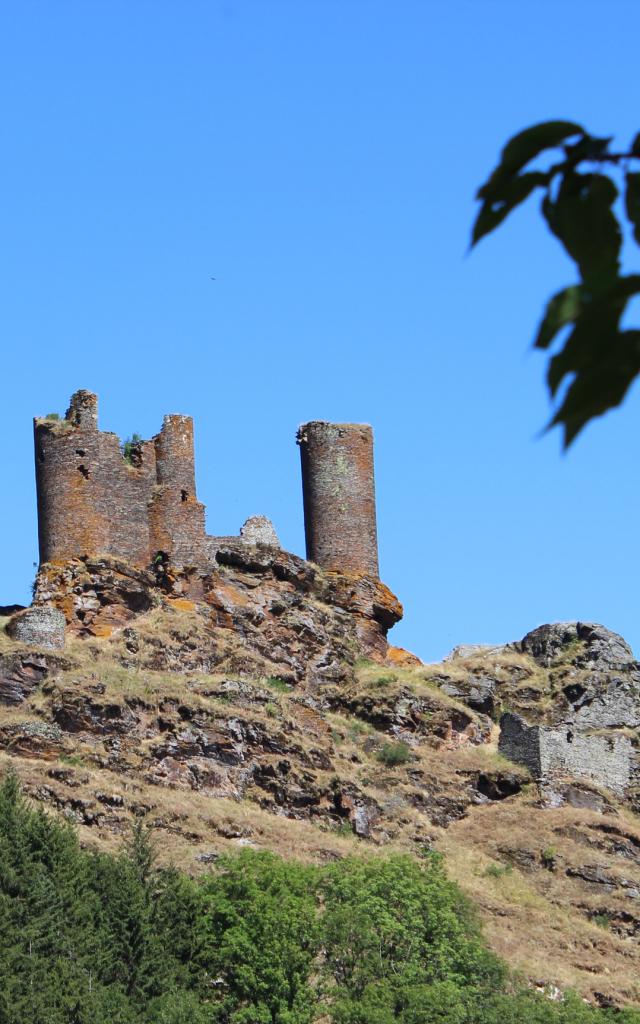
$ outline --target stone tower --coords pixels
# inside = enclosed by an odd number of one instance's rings
[[[307,558],[326,569],[379,577],[373,455],[373,432],[369,425],[312,421],[299,428],[297,439],[301,449],[302,475]]]
[[[97,396],[85,390],[74,393],[64,420],[36,418],[34,428],[40,559],[41,563],[62,561],[87,555],[111,555],[138,566],[148,566],[159,550],[165,553],[174,565],[196,564],[206,558],[205,507],[196,500],[192,418],[175,415],[165,417],[161,432],[150,440],[135,443],[126,459],[117,434],[98,431]]]

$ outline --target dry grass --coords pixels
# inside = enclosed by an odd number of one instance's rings
[[[640,886],[640,867],[584,846],[567,837],[567,830],[575,829],[578,835],[588,832],[590,825],[602,825],[602,814],[570,808],[542,809],[534,797],[527,795],[477,809],[472,816],[453,824],[437,843],[445,855],[449,872],[479,907],[487,937],[495,950],[529,977],[546,979],[562,988],[572,987],[591,996],[598,990],[620,1001],[640,1002],[640,949],[636,939],[619,936],[589,921],[589,916],[609,908],[629,909],[629,898],[590,892],[594,887],[565,873],[568,866],[599,863],[610,874],[637,877]],[[529,851],[537,860],[536,870],[524,871],[510,861],[509,851]],[[623,820],[633,833],[640,836],[638,818],[622,811],[615,824]],[[541,866],[542,855],[552,851],[557,864],[554,872]]]

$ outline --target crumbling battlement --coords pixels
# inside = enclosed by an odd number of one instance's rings
[[[567,776],[588,779],[623,797],[638,778],[637,754],[632,740],[622,732],[612,730],[602,733],[573,731],[572,724],[559,727],[528,725],[518,714],[506,713],[501,718],[499,748],[503,755],[527,767],[534,779],[548,782],[556,778]]]
[[[74,393],[64,420],[36,419],[34,425],[40,556],[41,563],[60,562],[83,555],[108,554],[139,566],[148,565],[161,550],[177,565],[198,564],[206,559],[208,550],[204,506],[196,500],[192,418],[179,415],[166,416],[160,433],[148,441],[133,443],[126,459],[117,435],[97,430],[97,397],[86,390]]]

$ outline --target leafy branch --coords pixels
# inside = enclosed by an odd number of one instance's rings
[[[612,137],[600,138],[588,134],[579,124],[566,121],[550,121],[530,127],[514,136],[504,147],[498,166],[476,195],[481,204],[472,232],[472,246],[494,230],[537,189],[542,189],[541,212],[548,226],[578,268],[579,282],[556,293],[548,303],[534,341],[535,348],[549,350],[564,330],[564,340],[549,360],[546,379],[553,400],[559,401],[549,426],[562,425],[566,449],[589,421],[620,404],[640,369],[640,330],[620,328],[629,299],[640,293],[640,274],[621,275],[620,260],[623,229],[613,206],[623,193],[624,209],[635,242],[640,244],[640,172],[632,168],[640,159],[640,133],[636,135],[628,152],[611,152]],[[551,153],[560,158],[544,169],[529,169],[531,162]],[[603,168],[617,175],[617,182]]]

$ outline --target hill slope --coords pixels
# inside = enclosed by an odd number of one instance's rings
[[[157,829],[162,860],[197,873],[226,851],[247,845],[320,864],[353,852],[442,850],[451,875],[478,904],[491,946],[536,985],[572,986],[600,1004],[640,1002],[640,822],[628,792],[623,798],[585,778],[533,781],[529,771],[498,754],[499,717],[504,711],[549,728],[583,713],[568,698],[591,693],[589,734],[605,736],[612,727],[634,742],[634,733],[619,722],[592,720],[595,707],[609,708],[635,697],[635,661],[612,665],[613,634],[582,635],[566,629],[555,640],[539,630],[519,644],[495,649],[462,649],[444,664],[425,666],[391,649],[385,663],[358,658],[345,630],[344,657],[323,674],[321,656],[310,673],[305,666],[305,642],[318,654],[322,646],[304,635],[337,626],[312,594],[289,613],[288,627],[299,637],[294,660],[292,644],[275,664],[236,628],[221,629],[212,618],[211,601],[163,592],[148,604],[122,595],[98,603],[103,619],[75,620],[63,651],[40,650],[0,633],[0,741],[5,765],[14,765],[28,794],[76,822],[84,845],[114,850],[139,816]],[[66,594],[80,604],[77,571]],[[232,619],[240,603],[236,596],[226,607]],[[226,598],[239,580],[228,577]],[[106,587],[108,572],[104,565],[98,574]]]

